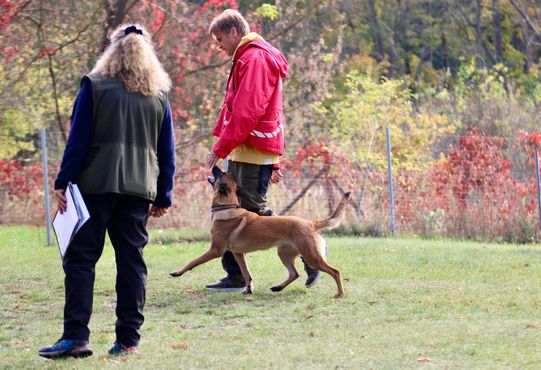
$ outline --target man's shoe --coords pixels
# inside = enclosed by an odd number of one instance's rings
[[[304,265],[304,269],[307,274],[307,279],[305,283],[306,288],[309,288],[313,286],[319,279],[321,275],[321,272],[307,264],[301,256],[301,260],[303,261]],[[328,249],[326,244],[325,242],[323,253],[326,258],[328,254]]]
[[[227,276],[219,281],[219,282],[215,284],[207,285],[206,288],[210,290],[235,291],[241,290],[245,288],[245,283],[242,277],[231,277]]]
[[[133,346],[127,347],[117,342],[115,342],[113,346],[107,352],[111,355],[126,355],[133,354],[139,351],[137,346]]]
[[[93,354],[88,341],[82,340],[61,339],[54,344],[54,345],[41,348],[37,353],[44,358],[53,359],[68,357],[72,357],[77,358],[87,357]]]
[[[305,283],[306,288],[309,288],[313,286],[319,280],[321,273],[320,271],[314,268],[309,265],[303,260],[304,265],[304,269],[307,274],[307,279]]]

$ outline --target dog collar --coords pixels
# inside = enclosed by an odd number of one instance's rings
[[[225,205],[214,206],[210,208],[212,213],[223,210],[231,209],[235,208],[239,208],[241,207],[237,204],[227,204]]]

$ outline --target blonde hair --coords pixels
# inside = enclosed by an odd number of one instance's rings
[[[149,33],[144,28],[137,24],[121,25],[114,30],[110,37],[111,43],[99,58],[90,74],[98,74],[107,78],[116,78],[122,81],[127,91],[139,93],[146,96],[155,96],[161,91],[168,92],[171,87],[171,81],[167,73],[158,59],[155,53]],[[126,29],[131,26],[135,26],[137,31],[125,34]]]
[[[245,36],[250,33],[250,29],[248,23],[241,14],[241,13],[235,10],[231,9],[227,9],[219,15],[214,18],[211,23],[208,30],[209,35],[212,35],[218,32],[225,32],[230,33],[231,28],[235,28],[241,36]]]

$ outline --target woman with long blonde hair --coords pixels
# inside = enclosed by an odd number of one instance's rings
[[[121,80],[128,91],[141,93],[142,95],[149,96],[156,95],[160,91],[168,92],[171,87],[171,81],[168,75],[164,70],[155,53],[149,35],[144,28],[137,24],[129,26],[123,25],[118,27],[110,36],[111,44],[97,61],[95,67],[92,69],[91,74],[97,74],[111,78],[117,78]],[[126,29],[133,30],[126,35]]]
[[[85,357],[93,354],[89,342],[90,333],[88,325],[92,311],[95,265],[101,256],[107,231],[115,252],[117,269],[116,288],[117,297],[116,316],[116,338],[109,352],[113,355],[135,352],[139,344],[145,298],[147,270],[143,257],[143,249],[148,240],[146,225],[149,216],[162,217],[171,205],[175,162],[173,123],[171,109],[167,94],[172,84],[156,55],[148,32],[140,24],[121,25],[110,35],[111,42],[89,74],[83,77],[71,118],[72,126],[58,175],[55,181],[55,194],[58,204],[58,212],[63,213],[67,208],[66,189],[71,182],[78,185],[91,217],[76,234],[63,255],[63,266],[65,274],[65,302],[63,335],[55,344],[38,350],[40,356],[52,359],[64,357]]]

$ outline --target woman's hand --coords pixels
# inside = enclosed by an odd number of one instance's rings
[[[61,214],[66,211],[67,207],[67,200],[64,194],[65,194],[65,189],[56,189],[54,193],[56,201],[57,201],[58,205],[58,210]]]
[[[158,218],[165,215],[167,213],[168,209],[169,208],[163,208],[152,205],[149,212],[150,216],[156,217]]]

